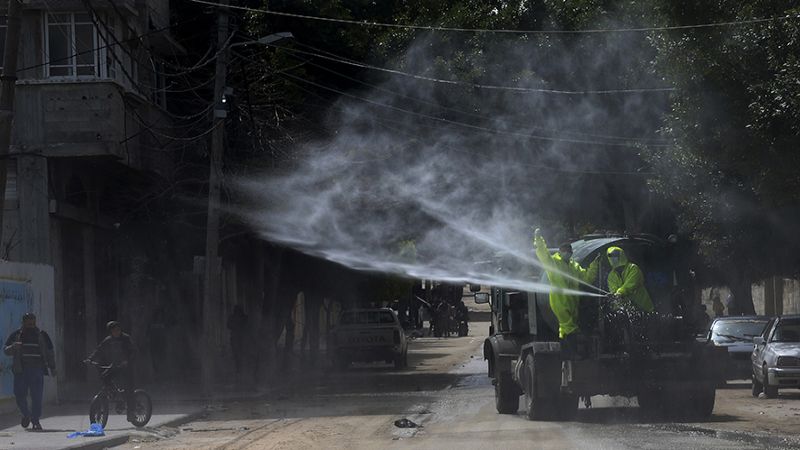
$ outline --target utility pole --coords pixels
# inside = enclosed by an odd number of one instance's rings
[[[7,163],[10,152],[11,134],[13,122],[15,94],[15,89],[19,43],[21,5],[19,0],[9,0],[8,6],[6,38],[4,47],[3,66],[2,76],[0,76],[0,245],[2,241],[2,236],[7,176]]]
[[[217,345],[215,321],[221,320],[221,287],[219,267],[219,213],[222,167],[222,157],[224,149],[224,124],[227,113],[222,107],[222,97],[225,89],[228,66],[228,49],[223,47],[227,45],[229,34],[228,0],[219,0],[220,7],[218,14],[218,39],[217,49],[218,53],[215,69],[214,100],[211,146],[209,154],[210,161],[205,264],[203,305],[203,341],[207,354],[201,361],[202,371],[202,382],[204,394],[212,394],[213,372],[218,354],[215,350]]]

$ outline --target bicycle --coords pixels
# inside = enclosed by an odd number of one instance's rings
[[[103,384],[100,390],[93,398],[90,404],[89,413],[90,423],[98,423],[105,427],[107,423],[111,404],[115,404],[115,410],[117,414],[127,413],[127,403],[124,395],[125,391],[117,386],[113,376],[114,364],[105,366],[87,359],[85,363],[94,365],[98,369]],[[144,427],[150,420],[152,415],[152,400],[144,389],[135,389],[133,393],[133,401],[135,409],[129,422],[138,428]]]

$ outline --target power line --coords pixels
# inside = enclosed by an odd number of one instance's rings
[[[523,35],[530,34],[550,35],[555,34],[586,34],[650,32],[697,29],[734,26],[763,23],[777,21],[796,19],[800,18],[799,14],[763,18],[689,25],[654,27],[644,27],[605,29],[557,30],[525,30],[468,28],[397,24],[369,21],[362,21],[284,12],[241,6],[227,5],[205,0],[190,0],[195,3],[263,14],[301,19],[360,26],[429,31],[480,33],[519,34]]]
[[[625,143],[605,142],[536,135],[528,133],[501,130],[499,129],[481,126],[430,115],[409,110],[353,95],[335,88],[327,86],[284,72],[281,76],[288,77],[295,80],[312,85],[321,89],[327,90],[349,98],[373,105],[438,122],[493,134],[508,135],[518,136],[537,140],[541,140],[557,142],[565,142],[579,144],[633,148],[637,149],[640,147],[633,143]],[[651,147],[671,147],[671,145],[665,144],[649,144],[641,143]]]
[[[609,171],[578,169],[570,169],[529,163],[516,161],[515,164],[533,168],[556,172],[586,175],[611,175],[634,176],[646,176],[654,174],[653,172],[635,171]],[[419,137],[411,131],[404,130],[387,124],[391,123],[401,127],[407,126],[407,124],[394,120],[377,117],[373,119],[386,129],[403,134],[410,137]],[[451,151],[468,154],[481,158],[485,158],[485,155],[474,151],[462,148],[456,148],[445,143],[437,145]],[[287,80],[299,89],[312,95],[322,100],[327,100],[317,93],[291,80]],[[346,109],[332,105],[326,105],[329,107],[347,113]],[[422,124],[421,126],[432,129],[436,129],[434,125]],[[318,106],[326,106],[321,104]]]
[[[264,44],[269,46],[287,51],[315,57],[351,66],[384,72],[430,82],[479,89],[510,91],[515,92],[572,95],[599,95],[657,92],[672,92],[676,90],[672,87],[592,90],[564,90],[495,85],[475,83],[457,80],[436,78],[368,64],[351,60],[338,55],[332,56],[301,50],[274,44]]]
[[[398,97],[407,99],[443,110],[452,112],[480,120],[491,121],[492,118],[482,115],[454,108],[443,106],[437,103],[404,94],[362,81],[336,71],[324,66],[306,60],[306,63],[310,65],[343,78],[376,90]],[[549,128],[531,126],[517,123],[518,128],[526,128],[554,133],[558,133],[595,138],[625,141],[651,141],[655,143],[666,143],[664,139],[658,138],[619,136],[587,133],[565,130],[557,130]]]

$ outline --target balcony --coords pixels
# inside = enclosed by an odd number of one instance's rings
[[[161,172],[164,168],[166,153],[152,150],[153,145],[148,141],[150,137],[144,124],[149,123],[169,127],[170,121],[161,111],[139,95],[126,91],[117,81],[96,79],[75,81],[28,80],[17,82],[12,153],[34,153],[49,157],[74,157],[111,156],[134,168]]]

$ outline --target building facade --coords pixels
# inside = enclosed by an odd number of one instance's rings
[[[2,238],[2,258],[13,261],[50,264],[55,270],[56,337],[63,352],[61,372],[66,383],[85,381],[88,370],[80,362],[105,333],[104,322],[112,318],[146,317],[164,290],[160,283],[147,281],[148,253],[136,236],[126,232],[126,221],[142,203],[135,197],[152,189],[152,185],[170,180],[173,162],[170,139],[158,136],[172,136],[172,114],[167,110],[163,61],[183,51],[169,36],[169,0],[31,0],[23,2],[13,130]],[[5,19],[0,24],[0,34],[5,38]],[[0,2],[1,11],[7,10],[7,2]]]

